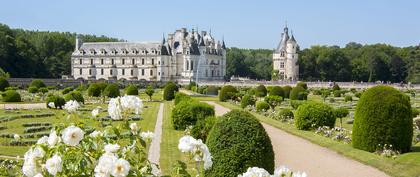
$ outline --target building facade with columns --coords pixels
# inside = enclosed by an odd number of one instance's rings
[[[188,32],[186,28],[182,28],[168,35],[166,40],[164,36],[161,42],[89,42],[83,43],[77,36],[75,49],[71,57],[71,74],[74,79],[95,80],[135,80],[158,81],[198,81],[223,80],[226,73],[226,47],[224,41],[217,41],[212,37],[211,33],[194,31],[194,30]]]
[[[299,72],[299,67],[297,62],[298,60],[298,54],[297,52],[299,47],[292,33],[290,37],[289,34],[287,26],[284,29],[284,31],[281,36],[281,39],[276,49],[274,50],[273,55],[273,79],[276,80],[289,80],[294,81],[298,80]]]

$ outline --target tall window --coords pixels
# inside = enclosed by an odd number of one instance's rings
[[[191,70],[195,70],[194,69],[193,65],[194,67],[193,62],[193,61],[190,62],[191,66],[191,68],[190,66]]]
[[[151,61],[152,65],[154,65],[154,61],[153,57]]]
[[[113,74],[113,70],[111,68],[110,73],[111,77]]]
[[[93,65],[94,60],[92,59],[90,59],[90,64]]]
[[[101,59],[101,65],[105,64],[104,63],[104,59]]]
[[[104,75],[104,69],[101,69],[101,75]]]
[[[125,75],[125,69],[122,69],[122,75]]]
[[[135,63],[135,59],[133,57],[132,61],[132,65],[136,64]]]
[[[132,68],[131,70],[130,73],[131,71],[131,76],[135,75],[134,74],[134,72]]]
[[[141,71],[142,75],[143,77],[145,73],[143,68]]]
[[[284,68],[284,62],[281,62],[280,64],[280,68]]]
[[[82,64],[82,59],[79,59],[79,64]]]
[[[92,71],[93,70],[89,69],[89,75],[92,75]]]
[[[111,59],[111,64],[114,65],[114,59]]]
[[[122,59],[122,63],[124,66],[125,62],[125,59]]]
[[[82,75],[82,69],[79,69],[79,74]]]
[[[188,59],[186,65],[186,69],[188,72],[189,68],[189,63],[190,63]]]
[[[150,76],[153,76],[153,70],[150,70]]]
[[[145,61],[143,57],[142,59],[142,65],[146,64],[145,63]]]

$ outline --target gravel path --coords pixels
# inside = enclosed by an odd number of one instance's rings
[[[164,104],[162,103],[160,103],[159,111],[158,111],[156,123],[154,131],[154,136],[151,143],[149,150],[148,157],[149,161],[156,164],[159,164],[160,154],[160,147],[162,132],[163,113],[164,108]]]
[[[286,132],[271,126],[264,123],[261,123],[270,137],[275,154],[275,166],[286,165],[294,171],[304,171],[311,177],[386,177],[389,176],[377,169],[354,160],[350,159],[339,154],[334,151],[328,149],[314,144],[302,138],[286,133]],[[215,106],[216,116],[220,116],[230,111],[231,110],[211,101],[204,101],[207,103]]]
[[[47,107],[46,108],[46,103],[28,103],[16,104],[10,103],[12,104],[0,104],[0,109],[46,109]]]

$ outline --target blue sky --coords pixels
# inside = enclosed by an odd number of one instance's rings
[[[351,41],[367,44],[378,43],[386,43],[397,46],[403,46],[416,45],[420,43],[420,1],[412,0],[354,0],[350,1],[326,0],[313,1],[309,0],[214,0],[210,1],[188,0],[126,0],[115,1],[103,0],[71,0],[67,1],[57,0],[6,0],[1,2],[0,9],[0,23],[4,23],[14,28],[20,28],[38,30],[63,31],[110,36],[125,39],[129,41],[160,41],[163,33],[167,34],[182,26],[190,29],[198,27],[199,31],[212,29],[212,35],[221,40],[223,35],[228,47],[255,48],[275,48],[277,44],[286,21],[293,32],[302,49],[314,45],[344,45]]]

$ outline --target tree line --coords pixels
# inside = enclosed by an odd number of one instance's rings
[[[312,81],[363,81],[367,82],[382,81],[420,83],[420,45],[407,47],[396,47],[385,44],[362,45],[357,43],[351,42],[344,47],[334,46],[314,46],[299,51],[299,80]],[[0,68],[14,77],[53,78],[59,78],[63,75],[69,75],[71,66],[70,61],[71,54],[74,50],[76,33],[66,32],[33,31],[18,29],[12,29],[5,25],[0,23]],[[242,49],[233,47],[227,49],[227,63],[226,80],[232,76],[248,77],[252,79],[263,80],[270,80],[273,71],[272,60],[273,49]],[[108,42],[123,41],[123,40],[104,36],[86,35],[81,35],[81,39],[86,42]]]

